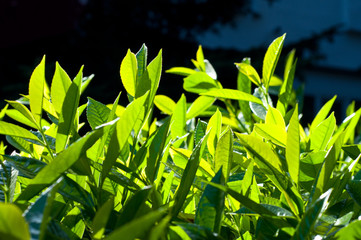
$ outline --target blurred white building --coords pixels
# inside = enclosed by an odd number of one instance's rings
[[[343,114],[347,106],[352,100],[361,101],[361,0],[333,0],[329,1],[321,0],[276,0],[271,4],[266,0],[252,0],[252,8],[254,12],[259,13],[259,19],[252,16],[240,16],[236,21],[241,23],[236,27],[226,26],[217,34],[209,32],[199,36],[199,41],[203,46],[211,48],[231,48],[241,50],[268,46],[273,39],[287,32],[285,45],[305,39],[322,32],[335,26],[339,26],[339,31],[334,37],[332,42],[325,40],[320,43],[320,52],[326,57],[316,62],[316,68],[310,69],[304,72],[306,86],[305,91],[305,96],[312,99],[314,103],[314,114],[318,111],[324,102],[338,94],[337,103]]]

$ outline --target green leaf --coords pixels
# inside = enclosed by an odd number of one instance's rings
[[[211,118],[209,119],[207,127],[206,132],[209,132],[209,136],[207,139],[207,147],[210,154],[214,156],[217,143],[221,133],[222,123],[222,116],[221,112],[217,109],[217,110]]]
[[[189,237],[189,239],[196,240],[206,239],[209,240],[222,240],[223,238],[217,234],[205,227],[190,223],[177,223],[177,225],[181,227],[187,234]]]
[[[186,91],[199,94],[199,93],[203,93],[208,91],[212,89],[213,88],[219,88],[216,81],[213,79],[207,74],[203,72],[197,72],[185,78],[184,81],[183,87]]]
[[[87,111],[86,113],[89,124],[93,130],[98,126],[99,126],[107,122],[108,122],[108,118],[111,111],[107,106],[89,97],[88,96]]]
[[[161,76],[162,70],[162,50],[160,50],[158,54],[149,64],[147,68],[148,73],[150,81],[151,81],[151,88],[150,93],[149,102],[152,103],[156,94],[159,84]]]
[[[331,147],[327,153],[321,169],[318,175],[316,184],[314,184],[314,188],[312,194],[311,192],[311,196],[312,202],[316,201],[322,193],[323,194],[327,189],[333,187],[328,185],[330,181],[331,176],[332,172],[336,165],[335,147]]]
[[[295,73],[296,65],[297,62],[294,62],[291,68],[286,75],[286,68],[285,71],[285,77],[278,96],[277,109],[281,112],[284,117],[287,111],[287,108],[291,99],[292,93],[292,89],[294,78]],[[288,64],[290,64],[289,59],[292,59],[293,62],[293,57],[289,57],[288,60],[286,67],[288,68]]]
[[[10,136],[19,137],[32,140],[40,143],[40,141],[38,137],[26,129],[21,127],[14,124],[9,123],[2,121],[0,121],[0,134]]]
[[[154,101],[154,103],[157,107],[160,110],[164,113],[169,115],[173,115],[172,114],[175,108],[176,104],[172,99],[167,96],[163,95],[156,95]]]
[[[137,65],[137,83],[139,83],[143,77],[146,72],[147,68],[147,63],[148,49],[145,44],[143,44],[139,51],[136,53]],[[148,88],[147,90],[149,90]]]
[[[202,47],[200,44],[196,54],[196,58],[200,68],[199,70],[203,72],[205,72],[204,54],[203,53]]]
[[[138,218],[135,219],[126,224],[121,227],[116,229],[105,238],[105,240],[116,240],[120,239],[125,240],[133,240],[139,238],[143,239],[148,230],[150,230],[155,223],[163,218],[165,214],[165,209],[158,209]]]
[[[52,103],[58,115],[62,112],[63,104],[66,97],[66,95],[71,84],[72,84],[71,80],[66,72],[61,67],[57,61],[56,63],[56,67],[52,82],[51,89],[51,97]]]
[[[348,156],[355,160],[360,154],[361,152],[361,145],[357,144],[353,144],[355,145],[346,145],[342,147],[342,148]]]
[[[172,67],[171,69],[167,70],[166,69],[166,73],[177,74],[177,75],[186,76],[193,75],[191,74],[197,73],[197,71],[193,69],[184,67]]]
[[[200,93],[200,95],[208,96],[213,97],[220,98],[237,100],[242,101],[254,102],[255,103],[262,104],[262,101],[258,98],[252,95],[241,91],[230,89],[211,89],[211,90]]]
[[[14,108],[26,118],[31,124],[35,128],[39,130],[37,124],[37,123],[32,114],[27,107],[26,107],[21,103],[17,101],[6,101]],[[7,114],[9,114],[10,109],[9,111],[8,109]],[[29,126],[31,125],[26,124]]]
[[[215,172],[218,172],[220,168],[227,183],[228,179],[230,172],[232,164],[233,148],[233,134],[232,129],[228,127],[223,135],[221,135],[217,144],[217,145],[214,158],[214,163],[215,167],[214,168]]]
[[[16,169],[19,171],[19,175],[28,178],[34,178],[39,171],[47,165],[43,162],[36,159],[15,155],[3,155],[4,159],[9,163]]]
[[[352,142],[353,142],[355,135],[355,130],[360,118],[361,114],[361,108],[354,113],[350,122],[345,131],[345,134],[343,143],[345,143],[350,140]]]
[[[62,106],[62,110],[60,114],[57,134],[56,137],[56,152],[60,152],[65,149],[66,146],[71,133],[74,128],[74,124],[77,114],[77,109],[79,105],[81,83],[83,67],[82,66],[79,72],[69,87],[67,92]]]
[[[111,198],[103,204],[98,210],[95,215],[92,223],[93,227],[92,229],[93,231],[93,235],[94,239],[98,239],[97,240],[102,238],[105,231],[106,225],[107,223],[112,210],[113,210],[114,206],[114,200],[115,199]]]
[[[286,147],[287,139],[287,134],[284,128],[280,127],[279,125],[269,124],[255,124],[255,128],[254,128],[257,133],[264,138],[273,142],[273,143],[285,148]]]
[[[254,136],[236,133],[236,135],[244,146],[248,149],[254,154],[258,157],[264,160],[266,164],[272,166],[280,172],[282,172],[282,164],[276,153],[273,151],[270,145],[262,141],[262,139]]]
[[[289,124],[287,132],[286,154],[286,159],[288,167],[288,173],[289,171],[291,177],[298,187],[299,182],[300,168],[300,132],[299,128],[298,109],[298,105],[296,105]]]
[[[5,161],[0,166],[0,187],[1,185],[0,192],[0,201],[3,202],[13,202],[16,184],[18,180],[18,171]]]
[[[164,152],[165,147],[169,142],[172,139],[168,138],[168,134],[170,125],[170,121],[168,120],[160,126],[157,130],[154,135],[154,138],[150,139],[149,143],[147,143],[148,156],[147,157],[147,164],[145,170],[145,172],[150,182],[154,182],[155,179],[160,166],[161,159]]]
[[[33,204],[29,206],[29,208],[25,210],[23,215],[29,225],[30,235],[31,233],[31,239],[37,239],[41,240],[44,239],[47,226],[50,219],[52,203],[55,197],[56,192],[62,179],[61,178],[51,186],[47,188]]]
[[[251,94],[251,82],[248,77],[248,76],[243,73],[240,71],[238,71],[237,82],[237,90],[241,91],[248,94]],[[239,100],[238,102],[239,106],[240,109],[243,114],[243,116],[247,122],[251,121],[251,110],[248,102],[243,101]]]
[[[45,55],[42,59],[41,63],[36,67],[31,76],[29,84],[29,99],[31,112],[35,120],[40,127],[42,117],[43,99],[44,94],[45,76]]]
[[[195,224],[202,226],[207,228],[213,232],[219,233],[220,231],[223,212],[224,211],[225,193],[221,190],[210,185],[207,185],[199,201],[198,206],[196,213],[195,220]],[[214,183],[224,185],[225,181],[224,177],[222,173],[222,166],[211,181]]]
[[[283,45],[286,34],[285,34],[280,37],[274,40],[268,48],[264,58],[263,65],[262,74],[263,78],[263,82],[265,86],[266,90],[268,90],[270,80],[273,75],[280,55]]]
[[[75,201],[81,204],[84,208],[93,209],[95,208],[95,206],[92,198],[90,194],[82,187],[75,181],[68,177],[64,177],[63,181],[60,184],[58,191],[61,195],[67,199]]]
[[[29,227],[22,214],[21,210],[14,204],[9,204],[1,202],[0,203],[0,239],[13,240],[17,240],[30,239]]]
[[[356,173],[348,183],[346,186],[346,189],[347,191],[355,202],[360,206],[361,206],[361,171],[360,171]]]
[[[137,191],[126,203],[123,207],[121,212],[117,219],[117,221],[116,226],[119,227],[124,225],[136,219],[141,214],[144,209],[145,205],[146,207],[146,202],[149,197],[150,194],[153,189],[151,186],[147,186],[142,189]]]
[[[317,176],[321,168],[327,153],[326,151],[317,151],[319,152],[314,152],[308,153],[306,157],[300,159],[300,170],[299,181],[307,182],[308,181],[313,181]]]
[[[18,110],[14,109],[9,109],[6,111],[6,115],[11,118],[18,122],[19,123],[23,124],[30,127],[34,129],[38,129],[39,128],[37,124],[34,119],[34,122],[31,121],[19,112]],[[43,123],[44,125],[44,121],[42,121]]]
[[[306,212],[299,223],[298,224],[295,232],[293,236],[292,235],[292,240],[305,239],[309,239],[308,235],[309,236],[312,232],[314,226],[320,215],[320,213],[324,211],[329,197],[332,191],[330,190],[326,192],[311,205]]]
[[[356,220],[352,222],[338,231],[335,236],[335,239],[340,240],[358,240],[361,235],[361,222],[360,220]]]
[[[131,103],[127,106],[124,112],[120,117],[116,124],[116,128],[111,138],[108,148],[108,150],[103,163],[103,168],[101,174],[101,182],[103,182],[107,176],[111,168],[120,154],[124,147],[127,142],[130,135],[138,121],[143,121],[144,115],[143,116],[146,101],[148,97],[148,94],[145,95],[136,99]]]
[[[269,105],[265,121],[266,124],[273,124],[278,126],[284,129],[284,130],[286,129],[285,122],[282,115],[280,111],[270,106]]]
[[[263,120],[265,120],[267,113],[267,108],[270,104],[271,103],[270,99],[271,100],[269,96],[265,96],[265,95],[262,90],[259,89],[261,88],[256,88],[254,91],[254,92],[253,96],[259,99],[262,103],[250,102],[250,107],[253,113],[258,117]]]
[[[132,53],[129,48],[127,52],[127,53],[121,64],[120,70],[120,74],[123,85],[126,90],[128,94],[134,97],[136,92],[137,69],[137,59],[134,53]]]
[[[202,112],[208,109],[214,103],[216,99],[213,97],[203,96],[199,96],[192,104],[188,109],[187,111],[186,118],[188,120],[196,117],[201,114],[202,114]]]
[[[331,109],[337,96],[335,96],[325,104],[323,106],[318,113],[312,122],[310,128],[310,132],[314,130],[313,129],[317,127],[321,122],[325,120]]]
[[[261,80],[256,70],[250,64],[246,63],[235,63],[239,71],[240,72],[250,80],[257,86],[261,86]]]
[[[330,141],[336,127],[336,120],[333,113],[327,118],[327,119],[323,121],[315,128],[313,130],[310,134],[310,149],[315,151],[326,150],[326,148],[329,142]]]
[[[197,144],[193,151],[185,168],[179,185],[175,193],[174,200],[174,204],[171,210],[171,213],[172,217],[176,217],[182,208],[191,187],[193,183],[201,158],[205,149],[208,136],[210,135],[206,134]]]
[[[5,117],[6,113],[7,110],[9,105],[7,103],[3,109],[1,109],[0,114],[0,120],[1,120]]]
[[[186,124],[186,109],[187,111],[186,103],[186,98],[184,94],[183,93],[181,97],[179,100],[176,105],[172,114],[171,123],[171,127],[170,127],[172,139],[176,139],[177,137],[181,137],[186,134],[186,128],[185,130]]]
[[[79,160],[81,156],[85,154],[88,149],[101,137],[104,129],[100,128],[86,135],[78,140],[71,145],[65,150],[57,155],[54,160],[42,169],[30,182],[27,188],[22,192],[17,201],[24,200],[29,200],[37,194],[43,189],[51,184],[55,181],[77,161]]]
[[[135,98],[137,98],[145,94],[146,92],[151,90],[151,80],[149,77],[148,72],[146,67],[147,61],[147,47],[143,44],[141,48],[136,55],[137,63],[137,72],[136,83]]]

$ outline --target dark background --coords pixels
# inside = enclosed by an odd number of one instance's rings
[[[107,0],[100,1],[94,0],[83,1],[73,0],[52,1],[40,0],[27,1],[13,0],[3,0],[0,4],[0,27],[1,31],[0,46],[0,52],[1,108],[5,105],[4,99],[17,99],[20,93],[27,94],[27,86],[31,73],[45,53],[46,59],[47,82],[50,84],[56,60],[66,70],[71,78],[75,76],[81,65],[85,65],[84,75],[96,74],[93,81],[85,94],[105,103],[111,103],[122,89],[119,74],[119,66],[129,47],[135,53],[144,42],[148,47],[149,53],[148,61],[154,58],[160,49],[163,48],[163,70],[176,66],[182,66],[193,67],[189,59],[194,58],[199,44],[194,40],[196,35],[205,31],[217,31],[222,24],[235,24],[234,19],[238,14],[250,15],[256,18],[263,17],[256,12],[250,11],[250,0],[229,0],[225,5],[223,1],[211,0],[192,1],[186,0],[139,0],[129,1]],[[204,49],[205,55],[214,66],[223,85],[228,86],[230,80],[234,83],[238,72],[232,63],[241,61],[245,57],[252,57],[254,66],[259,69],[265,52],[265,48],[261,48],[243,52],[235,50],[215,49]],[[297,54],[301,56],[304,49],[311,49],[313,54],[298,64],[298,73],[302,79],[302,68],[311,64],[313,59],[319,57],[317,51],[318,41],[323,38],[332,36],[337,29],[335,28],[303,40],[290,46],[286,46],[285,53],[296,46]],[[163,73],[160,86],[159,93],[166,94],[176,100],[180,97],[182,86],[182,77]],[[124,93],[121,101],[126,101]],[[268,0],[269,4],[273,2]]]

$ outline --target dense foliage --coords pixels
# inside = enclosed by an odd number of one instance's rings
[[[361,175],[359,162],[361,150],[357,131],[361,110],[355,111],[353,103],[348,107],[346,119],[338,126],[331,110],[336,96],[326,103],[307,127],[300,124],[299,100],[292,86],[297,62],[293,51],[288,54],[283,77],[277,77],[274,73],[285,38],[285,34],[272,42],[265,54],[261,78],[248,58],[234,65],[238,68],[237,89],[223,88],[212,65],[206,60],[200,46],[193,62],[195,69],[180,67],[170,68],[167,72],[184,76],[184,90],[198,95],[194,102],[188,103],[185,94],[176,102],[164,95],[157,95],[162,69],[162,51],[148,64],[145,44],[135,55],[129,50],[121,64],[120,76],[130,103],[126,106],[118,105],[119,95],[112,104],[107,105],[89,97],[87,103],[81,103],[81,96],[92,78],[82,76],[82,68],[72,81],[58,63],[50,87],[45,80],[45,57],[30,77],[28,94],[15,101],[10,101],[0,114],[0,134],[6,135],[7,142],[18,150],[6,155],[6,145],[1,144],[0,239],[219,239],[356,239],[360,234]],[[165,114],[161,119],[153,118],[155,106]],[[79,134],[85,124],[92,129],[86,134]],[[86,122],[81,122],[82,115],[86,115]]]

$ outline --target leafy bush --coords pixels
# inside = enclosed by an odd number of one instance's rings
[[[5,145],[1,143],[0,239],[226,239],[309,239],[313,238],[348,239],[360,237],[361,172],[359,162],[361,150],[357,130],[361,110],[354,111],[354,103],[349,106],[346,119],[338,126],[331,109],[336,97],[326,103],[311,123],[304,127],[300,123],[299,103],[293,85],[296,62],[293,51],[287,56],[283,78],[273,75],[285,40],[284,34],[272,42],[265,55],[261,78],[248,59],[234,65],[238,68],[237,89],[224,89],[211,64],[206,60],[200,47],[193,62],[196,68],[174,67],[166,72],[184,76],[184,90],[199,95],[194,102],[188,103],[184,94],[177,102],[164,95],[156,95],[162,71],[162,51],[148,64],[145,44],[136,54],[129,51],[121,63],[120,76],[130,103],[126,106],[119,106],[119,95],[112,104],[106,105],[89,97],[87,103],[81,104],[81,95],[93,77],[83,77],[82,68],[72,81],[58,63],[50,87],[45,80],[45,57],[30,77],[28,94],[15,101],[10,101],[0,114],[1,120],[7,115],[12,121],[0,121],[0,132],[17,151],[5,155]],[[163,119],[153,118],[155,104],[165,114]],[[79,130],[87,123],[91,130],[81,137]],[[87,122],[81,122],[80,116],[85,114]]]

